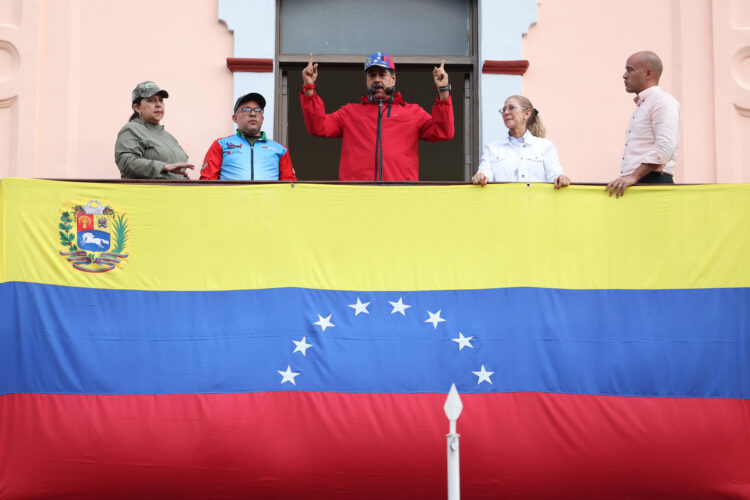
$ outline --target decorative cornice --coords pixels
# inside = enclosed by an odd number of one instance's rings
[[[227,60],[227,67],[233,72],[255,72],[262,73],[273,72],[273,59],[249,58],[239,58],[229,57]]]
[[[494,74],[517,75],[524,75],[529,66],[529,60],[524,60],[502,61],[485,60],[482,69],[482,74]]]

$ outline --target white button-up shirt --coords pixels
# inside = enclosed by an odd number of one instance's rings
[[[680,132],[681,111],[679,102],[671,95],[661,90],[659,86],[652,86],[637,95],[636,107],[627,129],[621,168],[621,176],[632,174],[642,163],[656,164],[661,165],[656,171],[673,175],[677,156]]]
[[[484,146],[478,172],[487,176],[489,182],[553,182],[559,176],[563,174],[563,170],[558,158],[557,150],[552,142],[546,139],[533,136],[528,130],[520,139],[512,138],[508,135],[501,139],[490,142]]]

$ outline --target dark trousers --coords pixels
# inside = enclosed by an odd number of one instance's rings
[[[672,175],[661,172],[652,171],[638,181],[638,184],[674,184],[673,177]]]

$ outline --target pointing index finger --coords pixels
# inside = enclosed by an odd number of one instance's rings
[[[308,65],[311,66],[313,65],[313,55],[311,52],[309,55],[309,61]]]
[[[442,60],[440,68],[442,70],[444,70],[445,60]]]

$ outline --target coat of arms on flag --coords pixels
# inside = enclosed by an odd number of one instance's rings
[[[118,213],[110,206],[104,205],[97,201],[91,200],[85,205],[71,204],[63,208],[59,221],[59,226],[60,243],[64,250],[59,252],[76,269],[83,271],[96,273],[110,271],[127,258],[126,247],[129,233],[127,217],[124,213]]]

